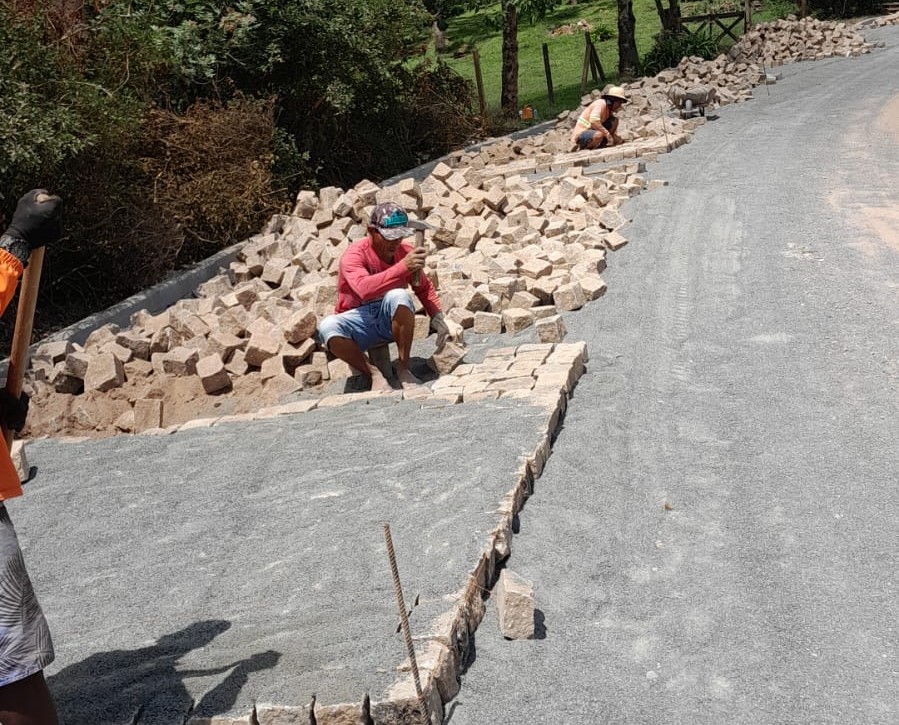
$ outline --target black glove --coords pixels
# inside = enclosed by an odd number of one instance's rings
[[[23,391],[18,400],[4,388],[0,390],[0,423],[8,430],[20,431],[24,428],[29,406],[29,396]]]
[[[18,258],[26,266],[31,251],[58,240],[61,235],[61,219],[62,199],[55,195],[50,195],[45,189],[36,189],[28,192],[20,198],[10,224],[0,239],[0,246]]]

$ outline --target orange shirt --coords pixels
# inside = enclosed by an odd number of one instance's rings
[[[5,250],[0,249],[0,314],[3,313],[14,295],[19,279],[23,271],[22,263],[14,256]],[[0,444],[0,496],[0,501],[22,495],[23,491],[19,477],[6,446]]]

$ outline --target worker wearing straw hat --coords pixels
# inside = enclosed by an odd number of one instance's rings
[[[587,106],[577,119],[571,137],[572,151],[588,149],[596,149],[621,144],[623,140],[617,134],[619,121],[615,114],[619,111],[628,100],[621,86],[612,86],[598,99]]]

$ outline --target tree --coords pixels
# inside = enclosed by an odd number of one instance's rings
[[[632,0],[617,0],[618,10],[618,36],[619,58],[619,73],[621,77],[635,75],[639,65],[639,59],[635,36],[635,18]]]
[[[515,0],[503,0],[503,24],[501,107],[505,115],[509,117],[516,117],[518,110],[518,46],[517,42],[518,10]]]
[[[528,22],[545,17],[548,11],[558,4],[559,0],[502,0],[503,26],[501,106],[504,114],[509,117],[517,116],[518,110],[518,54],[517,33],[519,17]]]
[[[655,0],[655,4],[658,12],[664,33],[675,34],[680,33],[682,29],[681,25],[681,12],[679,0],[668,0],[669,7],[664,7],[662,0]]]

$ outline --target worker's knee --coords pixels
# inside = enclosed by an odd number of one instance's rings
[[[391,320],[396,316],[397,312],[403,308],[407,308],[414,314],[414,304],[411,296],[407,290],[403,289],[394,289],[387,292],[382,300],[383,310],[387,313]]]
[[[327,316],[320,321],[317,328],[317,341],[325,350],[329,350],[329,344],[332,338],[339,337],[352,339],[354,328],[344,316],[336,314]]]

